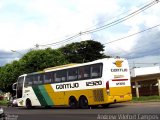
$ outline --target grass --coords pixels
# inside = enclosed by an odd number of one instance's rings
[[[140,96],[139,98],[135,97],[133,97],[132,102],[160,102],[160,96]]]
[[[0,105],[7,106],[8,101],[6,100],[0,100]]]

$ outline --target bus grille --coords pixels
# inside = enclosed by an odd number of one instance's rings
[[[104,101],[103,90],[104,89],[96,89],[98,90],[93,90],[93,95],[95,103],[96,102],[100,102]]]

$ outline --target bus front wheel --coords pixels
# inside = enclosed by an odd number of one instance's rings
[[[26,108],[28,109],[32,108],[32,104],[30,99],[27,99],[26,102]]]
[[[86,97],[85,96],[81,96],[79,99],[79,107],[83,109],[87,109],[89,106],[88,105],[88,101]]]

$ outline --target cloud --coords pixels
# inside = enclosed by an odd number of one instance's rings
[[[128,53],[130,54],[126,56],[129,58],[136,58],[143,57],[147,56],[156,55],[158,56],[160,52],[160,30],[156,29],[155,29],[153,30],[152,30],[146,33],[142,34],[139,37],[136,44],[135,45],[132,49],[130,53]]]
[[[10,1],[4,0],[0,0],[0,38],[1,42],[0,46],[1,54],[6,54],[8,55],[6,51],[10,52],[10,50],[24,50],[28,49],[33,48],[35,44],[45,44],[57,42],[83,31],[99,27],[115,20],[124,16],[150,2],[150,0],[132,1],[112,0],[113,1],[99,0],[69,0],[71,1],[65,0],[16,0]],[[160,2],[140,14],[122,23],[116,25],[110,28],[94,33],[85,35],[75,39],[72,41],[79,41],[87,39],[93,39],[98,41],[103,44],[122,37],[126,36],[155,25],[160,21],[159,12],[160,14]],[[108,54],[130,58],[130,57],[134,58],[142,56],[151,55],[159,55],[158,52],[152,53],[143,53],[146,51],[151,51],[158,48],[158,36],[158,32],[160,28],[156,28],[157,32],[146,32],[146,34],[141,34],[125,39],[121,41],[106,45],[106,53]],[[154,39],[155,45],[151,44]],[[56,47],[66,44],[63,43]]]
[[[139,58],[130,59],[128,60],[129,62],[130,68],[137,67],[145,67],[156,66],[160,66],[160,56],[154,55],[150,55],[148,56],[147,56]]]
[[[4,51],[0,50],[0,66],[2,66],[6,64],[12,62],[10,61],[19,60],[19,58],[22,56],[19,54],[15,54],[11,52]]]

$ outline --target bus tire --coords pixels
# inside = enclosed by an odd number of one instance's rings
[[[72,95],[69,99],[69,107],[73,109],[77,108],[77,105],[78,103],[75,97],[73,96]]]
[[[32,104],[30,99],[27,99],[26,102],[26,108],[28,109],[32,108]]]
[[[79,107],[83,109],[85,109],[89,108],[88,103],[88,101],[86,97],[85,96],[81,96],[79,99]]]

